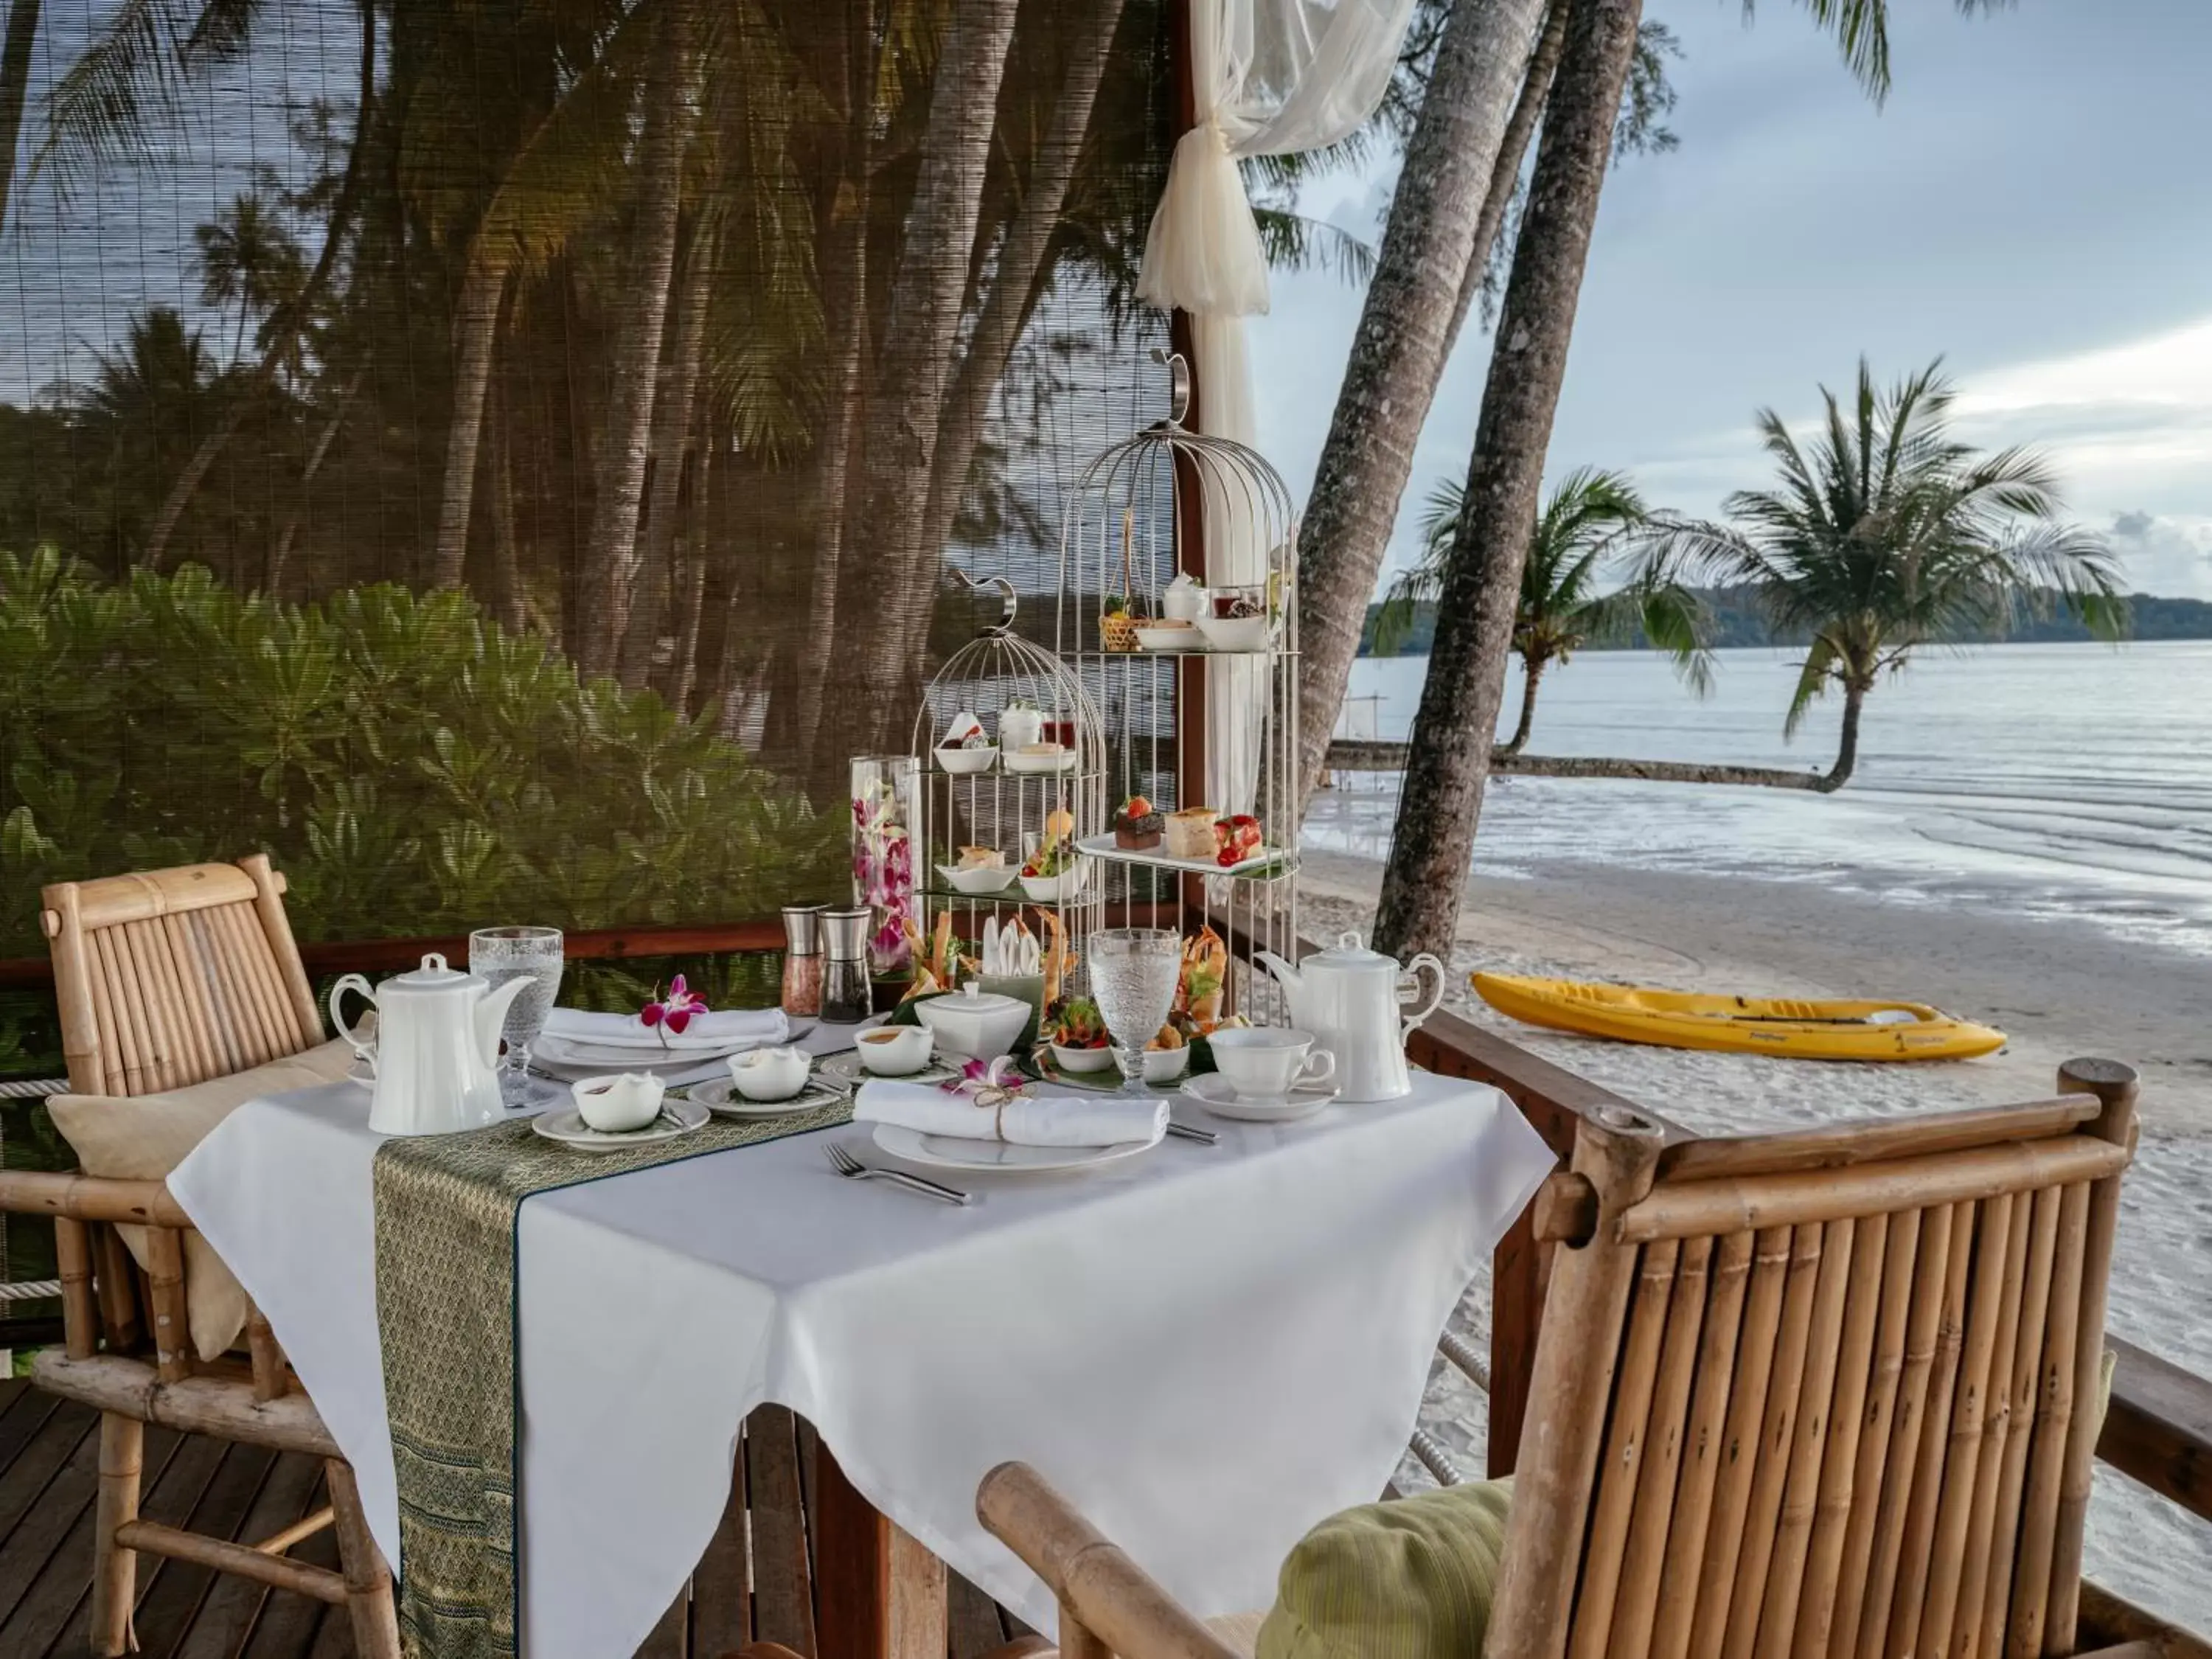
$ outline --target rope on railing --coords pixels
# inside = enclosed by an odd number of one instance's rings
[[[1425,1430],[1417,1428],[1411,1437],[1410,1446],[1416,1457],[1425,1465],[1441,1486],[1449,1487],[1461,1484],[1464,1477],[1443,1446]]]
[[[1444,1357],[1463,1373],[1476,1389],[1487,1395],[1492,1388],[1488,1365],[1468,1340],[1456,1333],[1448,1330],[1440,1336],[1438,1348]]]
[[[67,1091],[69,1085],[67,1078],[28,1079],[0,1079],[0,1098],[37,1098]]]
[[[0,1283],[0,1303],[58,1298],[62,1295],[62,1285],[58,1279]]]

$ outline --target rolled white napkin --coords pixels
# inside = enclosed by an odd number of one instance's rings
[[[592,1012],[557,1007],[550,1011],[543,1030],[545,1035],[573,1042],[646,1049],[727,1051],[736,1048],[782,1044],[789,1039],[789,1022],[781,1008],[716,1011],[694,1015],[681,1034],[644,1025],[635,1014]]]
[[[1169,1114],[1167,1099],[1122,1098],[1062,1092],[1023,1095],[1006,1103],[1003,1108],[978,1104],[972,1095],[948,1092],[935,1085],[876,1079],[865,1082],[855,1097],[854,1121],[890,1123],[925,1133],[1042,1146],[1097,1146],[1157,1140],[1164,1133]]]

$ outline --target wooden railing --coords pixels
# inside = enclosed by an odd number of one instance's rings
[[[2100,1460],[2201,1517],[2212,1521],[2212,1382],[2109,1334],[2106,1344],[2117,1357],[2110,1403],[2097,1449]],[[1440,1012],[1414,1031],[1408,1048],[1415,1062],[1436,1073],[1486,1082],[1509,1096],[1552,1148],[1564,1158],[1571,1152],[1577,1120],[1582,1114],[1607,1104],[1626,1105],[1660,1121],[1673,1139],[1685,1134],[1644,1103],[1628,1101],[1462,1019]],[[1543,1300],[1547,1247],[1534,1243],[1531,1207],[1501,1241],[1494,1259],[1489,1360],[1490,1401],[1487,1471],[1494,1478],[1515,1468]]]

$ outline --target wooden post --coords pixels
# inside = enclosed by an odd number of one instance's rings
[[[1535,1408],[1524,1427],[1513,1508],[1486,1649],[1488,1659],[1554,1659],[1564,1651],[1599,1448],[1621,1344],[1622,1320],[1638,1269],[1639,1250],[1618,1240],[1613,1231],[1620,1213],[1650,1191],[1664,1136],[1656,1122],[1624,1108],[1603,1108],[1581,1123],[1573,1169],[1590,1180],[1600,1198],[1596,1237],[1578,1249],[1561,1248],[1554,1268],[1529,1391]]]
[[[1489,1405],[1486,1464],[1488,1478],[1499,1479],[1515,1472],[1544,1304],[1547,1256],[1551,1249],[1537,1242],[1533,1203],[1517,1218],[1498,1243],[1493,1256]],[[1548,1145],[1565,1157],[1572,1155],[1577,1115],[1549,1101],[1533,1099],[1515,1103]]]
[[[825,1445],[819,1452],[815,1490],[817,1627],[820,1659],[941,1659],[947,1648],[945,1571],[942,1562],[873,1508],[849,1483]]]
[[[146,1230],[146,1243],[151,1291],[149,1301],[158,1375],[164,1382],[179,1381],[191,1373],[193,1357],[185,1289],[182,1235],[172,1228],[155,1227]]]
[[[88,1223],[72,1217],[57,1216],[54,1224],[58,1278],[63,1288],[65,1352],[71,1359],[88,1359],[96,1352],[98,1322],[92,1279],[90,1230]]]
[[[325,1474],[331,1504],[356,1652],[361,1659],[400,1659],[401,1653],[390,1572],[368,1524],[353,1472],[344,1460],[325,1459]]]
[[[136,1601],[136,1553],[116,1543],[117,1529],[138,1518],[144,1425],[134,1419],[105,1412],[100,1419],[99,1480],[95,1510],[91,1630],[92,1651],[100,1656],[121,1656],[137,1648],[131,1617]]]
[[[2069,1425],[2052,1559],[2050,1603],[2045,1635],[2045,1653],[2069,1653],[2077,1634],[2084,1525],[2091,1488],[2096,1443],[2105,1415],[2096,1404],[2100,1397],[2108,1282],[2118,1222],[2121,1175],[2115,1173],[2095,1182],[2091,1190],[2081,1284],[2081,1304],[2075,1353],[2074,1416]],[[2062,1064],[2058,1074],[2061,1091],[2093,1092],[2102,1109],[2087,1133],[2112,1144],[2133,1149],[2136,1135],[2137,1073],[2119,1061],[2078,1058]]]

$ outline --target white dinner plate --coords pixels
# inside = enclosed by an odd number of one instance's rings
[[[532,1046],[532,1060],[544,1059],[562,1066],[639,1069],[653,1066],[690,1066],[763,1047],[763,1039],[745,1038],[706,1045],[664,1047],[655,1042],[621,1044],[587,1042],[542,1035]]]
[[[1272,1098],[1239,1096],[1219,1073],[1210,1073],[1188,1079],[1182,1084],[1182,1092],[1198,1102],[1210,1114],[1231,1120],[1275,1123],[1293,1122],[1314,1115],[1331,1103],[1340,1091],[1328,1085],[1296,1088],[1288,1096]]]
[[[844,1099],[844,1091],[812,1079],[791,1098],[775,1102],[754,1102],[737,1092],[732,1079],[720,1077],[691,1085],[684,1092],[689,1099],[703,1104],[717,1115],[742,1118],[769,1118],[787,1115],[829,1104]]]
[[[1091,1147],[1017,1146],[994,1140],[927,1134],[897,1125],[878,1123],[872,1126],[873,1138],[879,1149],[904,1161],[926,1167],[968,1172],[1002,1171],[1035,1173],[1091,1168],[1139,1156],[1158,1146],[1164,1133],[1147,1140]]]
[[[915,1072],[890,1076],[872,1073],[866,1069],[856,1049],[847,1049],[822,1057],[817,1067],[817,1079],[834,1088],[848,1092],[866,1081],[882,1075],[883,1080],[919,1084],[942,1083],[959,1075],[954,1069],[941,1063],[931,1061]]]
[[[532,1120],[533,1131],[543,1137],[584,1152],[611,1152],[670,1140],[694,1132],[712,1120],[705,1104],[672,1096],[664,1101],[663,1115],[643,1130],[611,1134],[589,1128],[574,1107],[548,1110]],[[678,1121],[672,1124],[665,1120],[671,1115]]]

